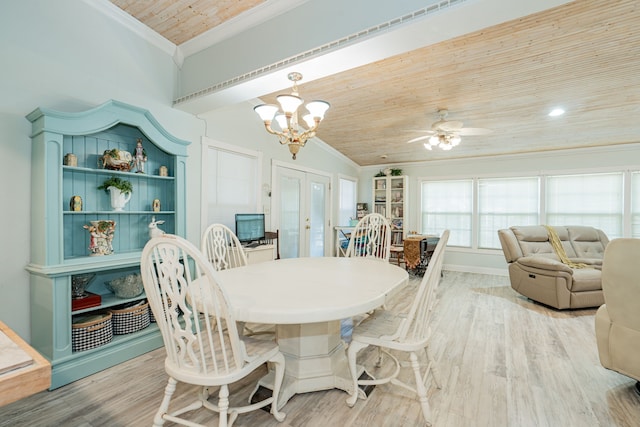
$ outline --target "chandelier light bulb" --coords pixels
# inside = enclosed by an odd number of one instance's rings
[[[292,114],[296,112],[298,108],[304,101],[299,97],[294,95],[280,95],[276,97],[276,98],[285,114]]]
[[[264,122],[271,121],[273,120],[274,116],[278,110],[278,106],[271,104],[262,104],[255,107],[254,106],[254,110],[260,117]]]

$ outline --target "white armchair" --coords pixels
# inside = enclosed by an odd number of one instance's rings
[[[602,366],[634,379],[640,381],[640,239],[621,238],[612,240],[605,250],[602,271],[602,285],[605,303],[597,310],[595,318],[595,329],[599,356]],[[640,394],[640,382],[637,382],[636,387]]]

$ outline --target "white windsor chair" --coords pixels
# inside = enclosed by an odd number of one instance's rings
[[[353,391],[347,399],[348,406],[353,407],[359,397],[366,399],[366,394],[357,385],[377,385],[391,382],[417,394],[420,401],[424,419],[430,425],[431,414],[427,396],[426,382],[430,371],[437,388],[441,386],[436,376],[434,364],[429,355],[428,348],[430,336],[430,319],[436,299],[435,294],[440,280],[444,253],[449,236],[449,230],[445,230],[440,238],[423,278],[417,289],[415,298],[407,313],[395,313],[388,310],[377,310],[354,328],[351,342],[348,348],[348,360],[353,383]],[[369,346],[376,346],[386,354],[395,362],[396,368],[388,377],[361,381],[357,377],[356,362],[357,352]],[[389,350],[408,352],[416,383],[415,388],[397,378],[403,365]],[[426,372],[422,374],[418,354],[423,349],[427,359]],[[382,363],[379,357],[378,364]]]
[[[219,427],[231,426],[239,415],[271,404],[271,414],[279,421],[283,421],[286,415],[278,411],[276,404],[284,375],[284,358],[276,342],[239,336],[228,299],[210,263],[194,245],[179,236],[167,234],[151,239],[144,247],[141,259],[141,272],[146,295],[162,335],[166,352],[165,369],[169,377],[163,400],[154,418],[154,426],[161,426],[166,420],[183,425],[198,426],[181,416],[186,413],[203,407],[219,414]],[[228,385],[242,379],[267,362],[273,363],[275,367],[275,378],[272,396],[256,403],[244,406],[230,407]],[[169,406],[178,382],[202,386],[193,402],[182,408],[169,411]],[[208,400],[210,387],[219,387],[217,405]]]
[[[209,225],[203,234],[201,242],[201,251],[213,266],[216,271],[219,271],[247,265],[247,258],[242,246],[234,232],[225,225],[216,223]]]
[[[391,237],[391,226],[387,219],[382,215],[377,213],[370,213],[362,218],[357,224],[352,232],[345,256],[350,257],[371,257],[380,259],[388,262],[390,257]]]
[[[201,251],[212,265],[215,271],[219,271],[248,265],[248,263],[246,255],[239,240],[233,231],[223,224],[216,223],[209,225],[202,236],[201,245]],[[269,334],[274,333],[274,327],[270,325],[267,330],[257,331],[249,327],[243,322],[238,322],[238,328],[240,333],[246,335]]]

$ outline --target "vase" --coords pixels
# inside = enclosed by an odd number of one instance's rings
[[[122,211],[126,204],[131,198],[131,193],[123,193],[116,187],[111,186],[107,188],[110,192],[111,206],[114,211]]]
[[[94,273],[90,273],[86,274],[73,275],[71,278],[72,286],[72,299],[79,299],[83,298],[87,296],[85,289],[91,281],[95,278],[96,274]]]
[[[113,248],[112,243],[115,232],[116,222],[112,220],[95,220],[97,221],[92,221],[90,226],[85,225],[84,228],[90,232],[90,242],[89,246],[90,256],[95,256],[108,255],[113,253]]]

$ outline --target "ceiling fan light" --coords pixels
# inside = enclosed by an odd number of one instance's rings
[[[427,143],[422,144],[424,145],[424,148],[430,151],[432,151],[432,149],[433,149],[431,144]]]
[[[278,106],[271,104],[261,104],[254,107],[254,111],[259,115],[262,120],[266,122],[268,121],[272,121],[275,114],[278,110]]]
[[[276,98],[285,114],[291,114],[295,113],[297,109],[304,101],[299,97],[294,95],[278,95]]]
[[[444,143],[440,145],[440,148],[445,151],[451,150],[453,147],[453,145],[446,143]]]
[[[306,105],[306,109],[308,110],[312,118],[318,118],[321,120],[323,119],[326,112],[330,107],[330,103],[320,100],[315,100],[310,102]]]
[[[456,135],[455,135],[451,137],[449,143],[450,141],[451,146],[455,146],[459,145],[461,141],[461,137]]]
[[[434,135],[429,138],[429,144],[432,144],[430,145],[435,146],[439,144],[440,142],[440,136],[438,135]]]

